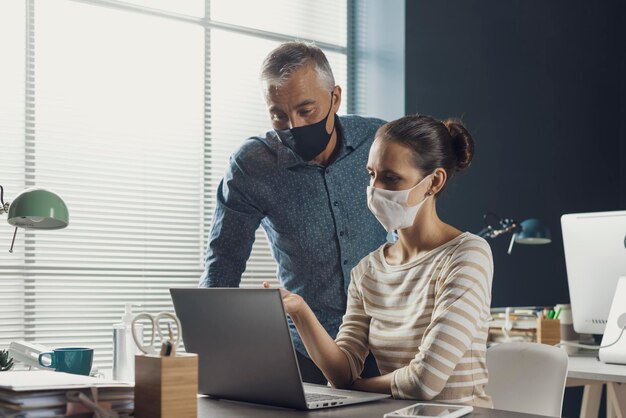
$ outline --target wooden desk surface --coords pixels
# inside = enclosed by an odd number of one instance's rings
[[[299,411],[254,404],[224,400],[216,400],[201,396],[198,400],[198,418],[240,418],[244,417],[259,418],[291,418],[314,417],[337,418],[382,418],[384,414],[417,402],[418,401],[401,401],[389,399],[369,403],[310,411]],[[545,418],[544,416],[525,414],[507,411],[484,408],[474,408],[474,412],[464,417],[469,418]]]

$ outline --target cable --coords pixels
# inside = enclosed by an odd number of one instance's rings
[[[597,350],[607,348],[617,344],[626,330],[626,325],[624,325],[619,335],[615,341],[609,344],[602,346],[596,346],[583,344],[564,342],[554,345],[558,347],[563,346],[565,346],[577,347],[581,348]]]

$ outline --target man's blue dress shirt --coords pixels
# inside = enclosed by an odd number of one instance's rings
[[[366,168],[369,150],[377,129],[383,124],[382,120],[349,115],[340,117],[338,126],[341,142],[335,160],[327,167],[305,162],[290,149],[282,144],[272,129],[264,135],[250,138],[231,156],[229,166],[217,190],[217,203],[210,231],[205,270],[200,281],[200,287],[238,287],[249,256],[258,226],[263,225],[278,267],[278,278],[285,288],[302,296],[330,335],[335,338],[346,309],[347,290],[350,280],[350,270],[364,257],[385,242],[386,232],[367,207],[366,194],[369,178]],[[306,356],[306,351],[294,327],[290,322],[291,333],[297,350]]]

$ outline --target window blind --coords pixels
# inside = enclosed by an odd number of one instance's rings
[[[249,136],[265,132],[270,126],[258,79],[261,60],[280,41],[299,38],[317,41],[325,49],[347,104],[347,2],[327,0],[311,4],[305,1],[210,1],[18,0],[0,3],[0,53],[4,61],[0,71],[0,183],[6,188],[5,201],[26,187],[37,186],[52,189],[64,198],[70,210],[70,227],[56,231],[19,232],[14,254],[0,250],[0,348],[12,340],[24,339],[51,346],[87,346],[95,348],[95,368],[111,368],[112,324],[119,321],[126,301],[152,312],[172,309],[168,287],[197,286],[203,265],[215,194],[231,153]],[[276,266],[264,234],[260,229],[241,286],[257,286],[264,280],[275,281]],[[7,250],[12,232],[6,223],[2,228]]]
[[[25,170],[24,164],[25,158],[24,138],[25,132],[25,98],[24,89],[26,77],[25,46],[26,34],[25,30],[26,10],[24,2],[4,1],[0,3],[0,53],[3,61],[0,67],[0,183],[4,188],[4,202],[10,202],[15,195],[24,188]],[[23,310],[25,293],[24,272],[24,237],[21,231],[13,254],[8,253],[13,230],[6,222],[6,214],[0,216],[0,347],[6,346],[11,340],[25,337],[25,321]]]

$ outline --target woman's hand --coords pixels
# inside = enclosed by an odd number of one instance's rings
[[[286,313],[290,315],[292,318],[297,317],[301,313],[305,311],[308,306],[302,297],[285,289],[279,288]],[[270,288],[269,282],[263,282],[263,288]]]
[[[294,323],[307,351],[312,359],[330,381],[335,385],[344,386],[348,384],[350,379],[350,366],[346,355],[342,352],[316,317],[314,313],[305,301],[298,295],[281,288],[280,290],[283,304],[286,312],[291,318]],[[269,283],[263,282],[263,288],[270,288]]]

